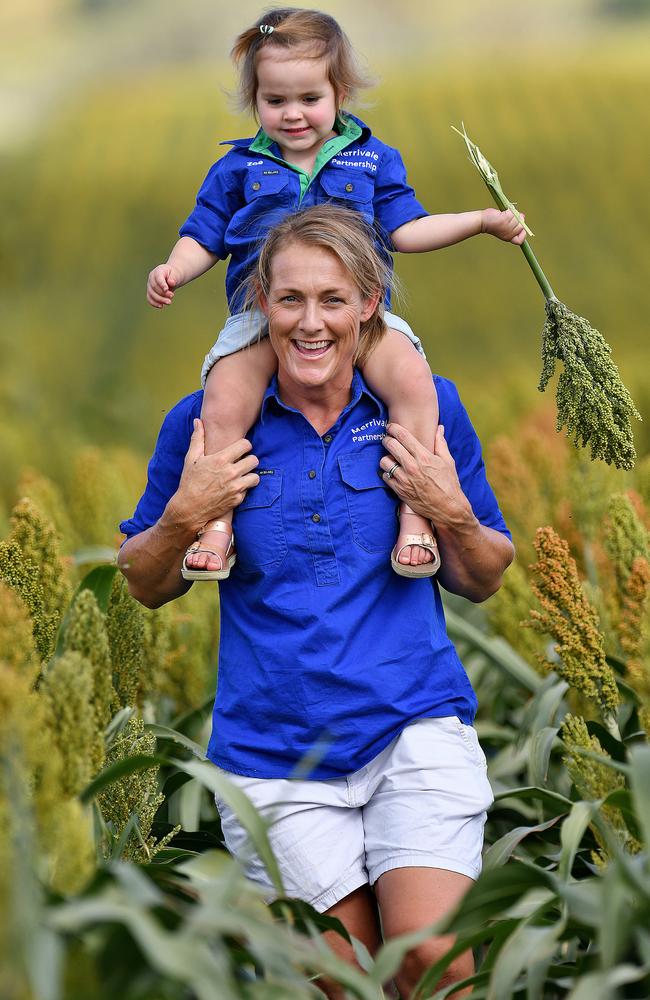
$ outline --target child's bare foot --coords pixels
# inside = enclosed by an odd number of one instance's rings
[[[188,550],[183,561],[182,574],[185,579],[198,580],[204,579],[211,580],[226,579],[235,560],[232,532],[232,524],[230,519],[210,521],[199,534],[197,541]]]
[[[394,570],[399,573],[403,566],[405,571],[399,575],[412,576],[433,576],[441,564],[437,545],[431,524],[427,519],[418,514],[405,504],[400,504],[400,529],[391,560]]]

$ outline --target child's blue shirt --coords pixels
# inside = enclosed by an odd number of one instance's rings
[[[228,143],[233,148],[211,167],[197,197],[195,208],[180,229],[180,236],[190,236],[221,260],[230,257],[226,278],[226,292],[231,313],[241,312],[243,304],[242,284],[257,259],[261,245],[271,228],[288,214],[300,208],[330,202],[359,211],[377,232],[377,244],[386,258],[391,247],[390,234],[407,222],[427,215],[407,181],[406,172],[400,153],[373,136],[368,126],[348,113],[340,121],[341,134],[323,148],[331,150],[331,156],[317,160],[316,169],[306,185],[304,172],[283,161],[279,147],[260,131],[255,138],[238,139]]]

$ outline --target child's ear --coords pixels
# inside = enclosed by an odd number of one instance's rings
[[[349,96],[349,90],[339,90],[337,94],[337,110],[340,111],[347,100]]]

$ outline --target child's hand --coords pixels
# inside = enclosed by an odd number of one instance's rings
[[[180,274],[175,267],[167,263],[159,265],[150,272],[147,283],[147,302],[155,308],[161,309],[170,304],[174,296],[174,289],[180,281]]]
[[[482,224],[481,231],[492,235],[505,241],[520,245],[526,237],[526,232],[510,210],[503,211],[493,208],[489,208],[482,211]],[[525,218],[522,212],[520,217]]]

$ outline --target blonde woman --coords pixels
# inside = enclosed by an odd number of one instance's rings
[[[119,561],[134,596],[150,608],[174,599],[191,585],[180,575],[184,553],[199,525],[234,506],[239,558],[228,579],[221,583],[219,681],[208,755],[271,821],[269,834],[288,893],[337,918],[373,952],[380,944],[380,921],[386,938],[428,925],[452,908],[479,874],[485,816],[492,799],[484,756],[472,726],[477,700],[447,632],[438,586],[480,602],[497,590],[514,551],[484,471],[479,443],[452,384],[436,375],[434,382],[441,415],[433,452],[424,448],[408,430],[387,421],[386,406],[367,387],[356,365],[386,335],[381,306],[389,275],[361,216],[333,206],[316,206],[285,219],[267,236],[252,284],[255,299],[267,317],[278,370],[264,396],[260,417],[248,436],[216,454],[205,455],[199,392],[185,398],[166,417],[149,470],[149,483],[132,519],[121,524],[127,536]],[[389,560],[398,501],[405,501],[436,524],[443,562],[435,579],[407,579],[392,573]],[[251,877],[273,895],[272,885],[235,815],[219,800],[225,841]],[[431,938],[409,952],[396,978],[401,995],[407,997],[423,971],[449,947],[449,939]],[[468,953],[451,961],[445,982],[458,982],[472,973],[472,956]],[[307,779],[292,779],[297,764],[317,748],[317,761]],[[333,932],[330,945],[352,963],[353,950]],[[334,983],[320,984],[329,997],[340,996]]]

